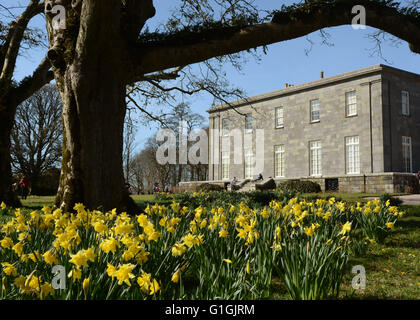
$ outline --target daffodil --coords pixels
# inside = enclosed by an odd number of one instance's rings
[[[172,248],[172,255],[175,256],[180,256],[185,253],[185,252],[187,249],[183,243],[176,243]]]
[[[53,296],[55,292],[51,285],[52,284],[47,283],[43,283],[40,288],[42,297]]]
[[[342,228],[340,233],[343,235],[344,235],[349,232],[351,231],[352,222],[348,222],[348,220],[343,226],[342,224]]]
[[[131,286],[130,278],[131,279],[136,277],[130,272],[135,268],[135,265],[131,264],[124,264],[121,266],[116,270],[115,269],[114,275],[117,279],[118,281],[118,285],[120,285],[124,282],[125,283],[129,286]]]
[[[117,240],[113,238],[109,238],[100,243],[100,248],[106,253],[110,252],[115,253],[117,248],[119,245]]]
[[[227,230],[223,229],[221,231],[220,229],[219,236],[221,238],[226,238],[228,236],[229,232]]]
[[[46,263],[50,264],[48,265],[58,264],[58,260],[56,256],[50,251],[52,250],[49,250],[42,255]]]
[[[3,238],[0,242],[1,247],[5,249],[9,249],[13,247],[14,245],[13,241],[10,237],[7,237]]]
[[[17,271],[15,267],[11,264],[7,262],[2,263],[1,264],[3,267],[3,271],[6,275],[11,276],[17,276]]]
[[[84,266],[87,267],[87,258],[84,253],[83,250],[81,250],[75,254],[70,254],[71,259],[68,261],[78,267]]]
[[[172,276],[171,281],[175,283],[178,283],[180,276],[180,269],[178,269]]]
[[[387,222],[386,225],[387,228],[392,229],[394,228],[394,223],[392,222]]]
[[[21,242],[19,242],[15,244],[12,248],[19,257],[22,255],[23,250],[23,246]]]

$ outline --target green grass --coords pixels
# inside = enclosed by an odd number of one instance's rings
[[[343,285],[343,291],[342,298],[359,299],[420,299],[420,206],[402,206],[408,214],[400,220],[399,220],[391,234],[385,241],[383,245],[376,244],[371,246],[366,255],[359,257],[354,257],[350,260],[349,267],[359,264],[365,266],[367,282],[365,290],[355,290],[351,288],[351,280],[353,276],[349,271],[346,276]]]
[[[356,299],[361,300],[376,299],[415,300],[420,299],[420,206],[403,206],[401,207],[407,214],[397,222],[395,228],[386,240],[384,244],[371,244],[365,255],[358,257],[351,257],[347,267],[347,271],[344,277],[341,288],[340,299]],[[355,275],[351,273],[352,266],[360,265],[364,266],[366,273],[366,286],[365,290],[356,290],[352,288],[352,279]],[[277,277],[272,281],[273,298],[278,299],[288,299],[287,290],[283,283]]]
[[[54,202],[55,198],[54,196],[27,196],[29,197],[25,200],[21,200],[24,209],[31,209],[33,210],[40,209],[44,206],[52,206]],[[152,195],[133,195],[131,196],[136,203],[149,202],[156,202],[154,199],[154,195],[150,194]]]
[[[351,202],[366,202],[370,200],[366,198],[373,197],[379,197],[384,194],[380,193],[341,193],[327,192],[323,192],[321,193],[306,193],[301,195],[302,198],[312,199],[313,198],[321,198],[323,199],[331,197],[335,197],[337,200]],[[395,196],[406,195],[402,193],[395,193],[389,195]]]

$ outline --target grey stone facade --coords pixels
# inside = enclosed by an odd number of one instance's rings
[[[404,173],[402,136],[411,137],[411,174],[420,170],[420,75],[382,65],[378,65],[299,85],[289,87],[276,91],[222,105],[215,106],[208,110],[210,118],[210,130],[214,133],[222,128],[223,119],[228,119],[230,132],[239,132],[243,142],[234,144],[234,137],[210,134],[209,145],[209,181],[229,181],[235,176],[240,180],[245,179],[245,139],[252,139],[252,154],[264,166],[251,174],[255,177],[261,172],[265,178],[272,177],[279,181],[294,179],[309,179],[321,181],[321,185],[325,189],[325,178],[340,178],[339,187],[341,191],[357,191],[373,192],[371,187],[366,190],[366,181],[377,181],[370,183],[374,185],[383,183],[384,187],[376,188],[389,192],[397,192],[405,187],[385,187],[388,180],[394,181],[394,175],[384,175],[384,173]],[[347,137],[358,137],[359,158],[357,157],[360,169],[350,173],[346,165],[346,141]],[[311,175],[309,146],[311,141],[319,141],[321,145],[321,174],[316,176]],[[282,146],[284,150],[284,175],[280,177],[275,176],[274,146]],[[357,115],[350,116],[346,115],[346,95],[350,92],[356,92]],[[222,150],[229,153],[229,174],[227,179],[222,178]],[[315,99],[319,100],[319,121],[311,122],[310,102]],[[402,115],[402,98],[401,94],[403,90],[409,92],[409,115]],[[276,107],[283,107],[283,128],[276,128]],[[245,114],[252,114],[252,130],[245,130]],[[351,187],[358,185],[362,178],[363,187]],[[263,140],[257,137],[263,131]],[[371,178],[381,176],[386,178]]]

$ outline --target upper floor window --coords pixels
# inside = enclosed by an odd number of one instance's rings
[[[345,94],[346,112],[346,116],[356,116],[357,114],[357,98],[355,90],[350,92],[348,92]]]
[[[403,91],[401,92],[402,106],[402,114],[405,115],[410,115],[409,95],[409,92],[407,91]]]
[[[275,127],[278,128],[283,128],[284,126],[284,111],[283,107],[277,107],[275,110]]]
[[[310,101],[310,121],[313,122],[319,122],[320,120],[320,101],[317,99],[315,100]]]
[[[228,136],[229,134],[230,127],[230,123],[229,119],[225,118],[222,121],[222,135],[224,136]]]
[[[253,129],[253,122],[252,124],[253,120],[251,112],[250,114],[247,114],[245,118],[245,129],[248,131]]]

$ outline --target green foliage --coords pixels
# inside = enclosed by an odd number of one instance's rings
[[[398,217],[402,217],[403,213],[398,211],[398,208],[394,206],[389,206],[389,204],[378,201],[380,200],[376,200],[371,203],[370,201],[364,209],[360,210],[360,203],[358,206],[354,215],[358,226],[362,230],[364,235],[368,239],[372,240],[379,243],[383,243],[385,239],[389,234],[391,229],[393,229]]]
[[[169,200],[170,198],[184,206],[191,208],[195,208],[201,206],[207,207],[216,205],[219,206],[223,206],[228,204],[237,205],[242,202],[247,205],[255,208],[259,208],[268,205],[273,200],[279,200],[283,202],[286,202],[294,197],[294,193],[290,192],[263,191],[241,192],[217,192],[212,191],[208,192],[201,192],[187,193],[172,195],[156,195],[156,199],[163,200]]]
[[[52,196],[56,194],[58,189],[60,174],[60,170],[56,168],[52,168],[43,174],[37,181],[32,184],[31,193],[31,195],[42,196]]]
[[[316,193],[321,192],[321,188],[319,184],[315,182],[311,181],[290,180],[279,184],[277,188],[281,191],[283,192],[288,191],[286,192],[307,193]]]
[[[215,191],[219,192],[224,191],[224,188],[222,186],[208,183],[204,183],[200,185],[199,185],[197,189],[198,192],[206,192]]]
[[[400,206],[403,202],[402,200],[398,198],[394,198],[394,197],[387,193],[386,193],[382,195],[381,196],[380,198],[381,202],[386,203],[388,200],[390,205],[391,206]]]

